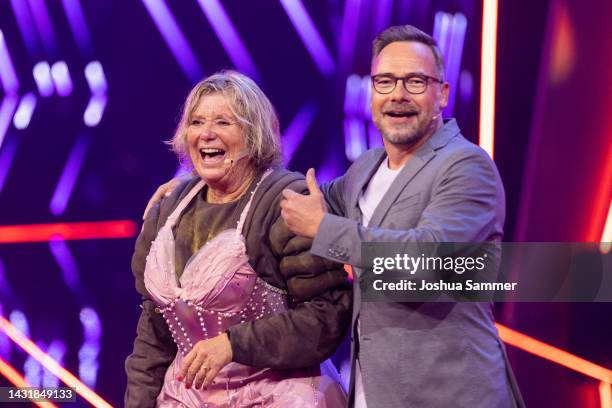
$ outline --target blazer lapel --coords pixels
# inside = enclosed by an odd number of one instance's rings
[[[404,166],[389,188],[376,208],[368,225],[370,227],[379,227],[382,221],[392,205],[403,190],[416,175],[435,155],[434,151],[426,142]]]
[[[381,148],[382,149],[377,149],[374,159],[367,162],[361,170],[357,172],[358,176],[353,189],[352,189],[348,204],[349,213],[352,219],[361,222],[361,212],[358,207],[358,200],[361,192],[376,172],[381,162],[386,156],[385,150]]]
[[[444,126],[437,131],[434,135],[415,152],[415,154],[405,165],[391,185],[376,208],[368,225],[370,227],[379,227],[385,216],[399,195],[422,168],[436,155],[436,151],[444,146],[454,137],[459,134],[459,129],[454,119],[446,120]],[[373,174],[369,173],[368,181]],[[377,160],[379,165],[381,160]],[[375,168],[377,170],[378,164]]]

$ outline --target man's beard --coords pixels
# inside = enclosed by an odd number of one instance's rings
[[[420,142],[426,135],[428,126],[419,122],[412,126],[405,128],[400,128],[398,127],[389,129],[389,128],[382,125],[382,123],[377,121],[376,125],[384,139],[393,144],[399,145],[412,146]]]
[[[424,130],[419,127],[418,128],[406,129],[397,130],[389,132],[382,129],[381,134],[384,139],[393,144],[404,145],[410,146],[415,145],[424,138],[425,134],[426,134]]]

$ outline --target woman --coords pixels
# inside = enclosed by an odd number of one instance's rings
[[[253,406],[283,407],[344,406],[345,398],[339,384],[320,374],[319,364],[330,356],[343,339],[350,321],[350,290],[346,275],[340,266],[309,255],[310,241],[291,234],[280,216],[281,191],[286,188],[299,192],[308,191],[302,176],[279,168],[280,155],[278,119],[270,102],[253,81],[237,72],[225,71],[208,78],[196,85],[187,98],[179,125],[171,144],[183,164],[190,166],[199,177],[185,182],[150,210],[137,241],[132,264],[137,289],[144,299],[133,352],[126,361],[128,384],[125,400],[126,406],[248,407]]]

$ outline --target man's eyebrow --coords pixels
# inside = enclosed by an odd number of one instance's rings
[[[371,75],[372,76],[385,76],[402,77],[418,76],[423,75],[427,75],[426,73],[422,72],[418,71],[420,72],[410,72],[404,75],[400,76],[398,76],[392,73],[388,72],[384,72]]]

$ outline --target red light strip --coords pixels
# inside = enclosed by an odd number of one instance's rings
[[[54,238],[61,238],[65,240],[101,239],[118,238],[130,238],[135,236],[137,230],[136,223],[130,220],[120,220],[116,221],[86,222],[41,224],[0,226],[0,244],[7,243],[41,242],[48,241]]]
[[[29,387],[31,386],[21,374],[13,367],[0,356],[0,374],[7,378],[11,383],[17,387]],[[46,402],[34,402],[32,403],[40,407],[53,408],[58,408],[55,404],[45,401]]]
[[[2,316],[0,316],[0,329],[5,332],[8,337],[63,382],[70,387],[74,387],[77,393],[95,407],[113,408],[109,403],[108,403],[92,390],[84,384],[75,376],[56,362],[53,358],[46,354],[27,337],[16,328],[7,320]]]
[[[504,326],[496,323],[499,334],[502,340],[507,343],[530,353],[561,365],[603,382],[612,383],[612,371],[608,369],[576,356],[563,350],[540,341]]]

